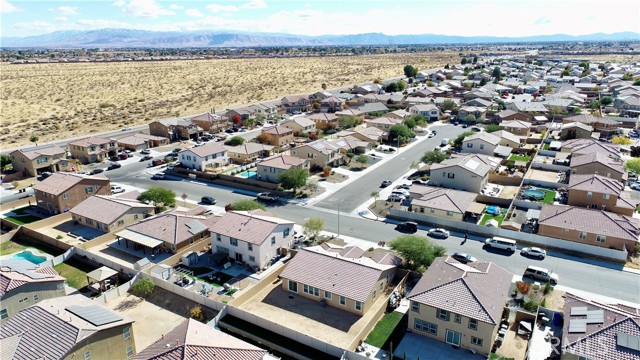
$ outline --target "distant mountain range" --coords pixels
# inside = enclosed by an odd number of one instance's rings
[[[166,48],[207,47],[250,47],[273,46],[342,46],[375,45],[432,44],[470,44],[493,43],[535,42],[588,41],[601,41],[640,40],[640,33],[630,32],[622,32],[610,34],[599,33],[575,36],[563,34],[520,37],[473,36],[469,37],[431,34],[409,35],[387,35],[380,33],[373,33],[346,35],[311,36],[269,33],[250,33],[234,31],[157,32],[126,29],[107,29],[86,31],[59,31],[47,34],[25,37],[0,37],[0,47],[39,48],[85,48],[108,47],[124,48],[143,47]]]

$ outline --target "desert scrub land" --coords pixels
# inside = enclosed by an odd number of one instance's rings
[[[11,148],[27,144],[32,135],[38,136],[41,142],[143,124],[162,117],[189,115],[244,104],[274,99],[287,95],[322,91],[321,84],[326,83],[329,88],[355,85],[378,78],[388,78],[402,75],[404,65],[412,64],[422,70],[459,62],[458,54],[451,52],[431,52],[427,53],[407,53],[358,56],[267,59],[225,59],[190,61],[44,64],[20,65],[0,64],[0,142]]]

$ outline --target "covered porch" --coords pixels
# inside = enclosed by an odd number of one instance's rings
[[[152,237],[147,235],[132,231],[128,229],[125,229],[116,233],[116,241],[109,244],[109,246],[141,258],[147,258],[152,262],[157,262],[167,258],[173,255],[174,251],[166,247],[164,241]]]

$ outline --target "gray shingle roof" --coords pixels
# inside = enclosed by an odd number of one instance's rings
[[[630,240],[637,241],[640,234],[638,227],[638,220],[630,217],[605,211],[570,206],[548,205],[544,205],[540,211],[539,225],[544,225],[566,229],[582,231],[589,233],[620,238]]]
[[[477,262],[465,265],[449,258],[437,258],[427,270],[408,296],[409,300],[459,314],[491,324],[499,323],[506,298],[511,285],[512,274],[493,263],[487,262]]]

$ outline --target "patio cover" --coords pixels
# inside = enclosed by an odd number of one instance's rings
[[[513,149],[513,148],[505,146],[499,145],[494,149],[494,154],[504,158],[508,158],[510,156]]]
[[[97,281],[98,282],[100,282],[109,278],[117,274],[118,274],[118,272],[108,267],[104,266],[101,267],[87,274],[87,277]]]
[[[116,232],[116,236],[132,241],[139,244],[150,248],[154,248],[159,246],[163,244],[163,241],[145,235],[126,229],[125,229],[117,233]]]
[[[479,203],[475,202],[472,202],[465,211],[470,213],[477,214],[482,214],[484,210],[486,205],[484,204]]]
[[[560,149],[562,145],[562,142],[560,141],[552,141],[550,144],[549,148],[551,149],[555,148],[556,149]]]

